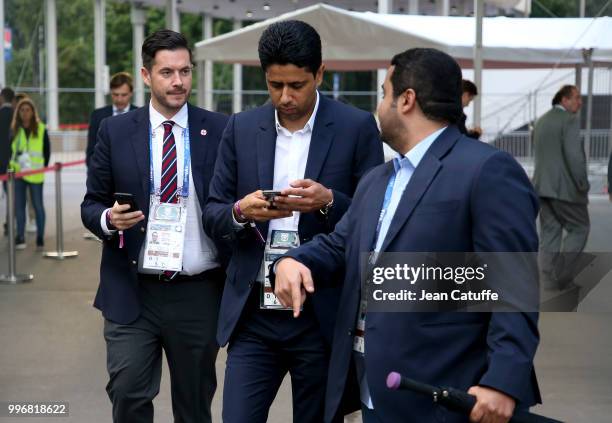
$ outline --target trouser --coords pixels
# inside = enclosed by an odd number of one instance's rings
[[[106,389],[113,406],[113,422],[118,423],[153,423],[153,400],[159,391],[162,365],[162,348],[166,355],[170,374],[173,415],[175,423],[211,423],[211,404],[216,388],[215,362],[219,348],[215,338],[218,313],[224,278],[223,271],[208,271],[199,280],[163,282],[143,277],[140,281],[141,313],[137,320],[129,324],[119,324],[106,320],[104,330],[107,347],[107,367],[110,378]]]
[[[577,270],[576,266],[578,259],[586,244],[590,228],[590,223],[587,205],[569,202],[548,198],[540,198],[540,264],[545,286],[551,288],[562,288],[575,278]]]
[[[251,297],[241,320],[229,344],[224,384],[223,403],[223,423],[255,423],[266,422],[270,407],[287,372],[291,378],[294,423],[319,423],[323,421],[324,402],[330,351],[321,334],[319,324],[307,302],[299,318],[294,319],[291,311],[277,310],[259,310],[258,305],[259,292],[255,292]]]
[[[25,238],[26,204],[27,192],[29,189],[31,201],[35,211],[35,215],[37,230],[37,239],[41,240],[44,238],[45,220],[45,213],[43,201],[43,183],[40,184],[27,182],[22,179],[15,179],[15,204],[17,227],[17,237],[21,239]]]

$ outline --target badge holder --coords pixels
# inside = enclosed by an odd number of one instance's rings
[[[181,196],[178,203],[160,203],[158,195],[151,196],[150,205],[151,212],[147,226],[145,250],[143,268],[152,270],[177,271],[182,271],[183,251],[185,238],[186,218],[186,202]]]
[[[299,234],[297,231],[280,230],[273,230],[269,233],[259,274],[257,279],[260,284],[260,309],[289,310],[293,309],[290,307],[283,307],[275,295],[272,288],[269,277],[270,267],[273,262],[292,249],[296,248],[300,245]]]

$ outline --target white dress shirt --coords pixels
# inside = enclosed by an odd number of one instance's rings
[[[277,111],[275,111],[275,126],[277,133],[275,155],[273,185],[272,189],[279,191],[290,187],[290,182],[304,178],[313,129],[319,104],[319,94],[317,91],[316,96],[316,102],[312,114],[302,129],[292,133],[281,125],[279,120]],[[292,216],[286,218],[269,220],[269,232],[272,230],[288,230],[297,231],[299,223],[300,213],[295,211]]]
[[[202,223],[202,212],[193,180],[193,173],[190,165],[189,180],[189,195],[186,202],[187,216],[183,261],[183,269],[180,273],[186,275],[195,275],[220,265],[217,258],[217,250],[211,239],[204,233]],[[159,189],[161,174],[164,129],[162,123],[168,120],[174,121],[173,132],[176,146],[177,160],[177,180],[181,186],[184,175],[185,142],[184,137],[187,130],[188,120],[188,109],[186,103],[172,118],[168,119],[156,111],[150,102],[149,109],[150,127],[152,131],[151,156],[153,162],[154,176],[153,181],[155,193]],[[143,269],[144,245],[144,241],[139,256],[138,269],[139,273],[156,274],[161,272],[157,270]],[[101,218],[101,225],[105,233],[110,234],[114,231],[108,231],[104,212]],[[192,152],[194,142],[202,142],[202,140],[189,139]]]
[[[126,113],[130,110],[130,106],[129,105],[127,106],[123,109],[118,109],[113,103],[112,108],[112,115],[114,116]]]

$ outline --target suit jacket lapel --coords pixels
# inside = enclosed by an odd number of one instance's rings
[[[207,138],[201,134],[204,128],[206,117],[204,113],[197,113],[196,109],[192,106],[188,104],[188,123],[190,139],[191,157],[191,168],[195,191],[202,207],[205,201],[204,192],[203,167],[206,161],[210,148],[207,148]]]
[[[143,107],[133,116],[134,126],[130,139],[134,152],[139,171],[142,191],[141,198],[147,200],[142,204],[138,204],[143,208],[143,212],[148,213],[150,185],[150,157],[149,144],[150,130],[149,113],[147,107]]]
[[[273,188],[275,151],[277,134],[275,126],[274,107],[270,105],[264,109],[264,115],[260,121],[256,139],[257,155],[256,159],[258,178],[259,183],[258,188],[264,190]],[[261,233],[266,236],[268,229],[268,221],[261,223],[257,223]]]
[[[271,105],[265,109],[265,116],[261,119],[256,139],[257,149],[257,164],[259,183],[259,189],[273,189],[273,184],[274,166],[276,141],[277,135],[275,127],[274,113],[274,109]]]
[[[380,251],[386,251],[390,244],[410,217],[423,195],[427,190],[435,178],[442,166],[441,159],[452,147],[461,135],[456,126],[452,125],[442,132],[430,147],[415,170],[403,193]]]
[[[392,162],[386,162],[384,171],[381,176],[374,181],[367,195],[368,199],[359,211],[363,218],[363,225],[361,226],[360,243],[360,252],[373,251],[374,247],[375,236],[376,230],[382,207],[385,193],[389,180],[394,170]]]
[[[436,157],[426,154],[418,165],[404,191],[394,215],[382,246],[381,251],[385,251],[389,244],[398,233],[401,228],[408,219],[422,196],[426,191],[441,167],[440,163]]]
[[[319,105],[311,138],[304,178],[307,179],[317,180],[319,176],[332,142],[334,136],[333,127],[333,118],[330,114],[329,107],[330,100],[319,94]]]

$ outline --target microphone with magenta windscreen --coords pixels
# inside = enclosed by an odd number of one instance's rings
[[[403,376],[396,372],[390,372],[387,377],[386,383],[388,388],[392,390],[406,390],[432,397],[433,402],[444,406],[449,409],[458,412],[469,415],[471,411],[476,403],[476,397],[458,389],[450,388],[442,388],[420,382],[414,380]],[[525,411],[516,410],[509,423],[564,423],[560,421]]]

